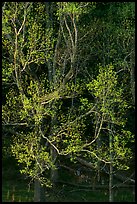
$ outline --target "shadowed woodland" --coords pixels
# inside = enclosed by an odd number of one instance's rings
[[[135,202],[135,197],[135,128],[135,2],[2,2],[2,9],[2,202],[17,202],[122,202]]]

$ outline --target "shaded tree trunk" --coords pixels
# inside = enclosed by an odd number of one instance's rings
[[[55,185],[55,184],[58,178],[58,174],[57,163],[57,152],[56,151],[52,146],[50,150],[51,150],[51,153],[52,159],[55,165],[55,169],[51,169],[51,180],[53,184],[54,187]],[[55,163],[54,161],[55,159]]]
[[[41,184],[39,179],[35,178],[34,183],[34,202],[41,202],[45,201],[44,192],[44,188]],[[40,167],[38,167],[36,166],[37,172],[38,177],[40,173]],[[41,165],[42,160],[41,162],[38,158],[38,161]],[[35,165],[39,165],[37,164],[36,164]]]
[[[50,83],[51,87],[51,92],[53,91],[52,89],[56,89],[56,72],[54,63],[56,62],[53,63],[52,59],[49,59],[48,62],[48,79]],[[57,153],[53,146],[50,146],[50,153],[52,160],[52,161],[54,164],[55,165],[55,169],[52,168],[51,171],[51,180],[53,184],[54,185],[56,181],[58,176],[58,172],[56,167]],[[46,2],[46,9],[48,17],[47,22],[47,27],[48,29],[53,27],[53,6],[52,2]],[[51,136],[53,131],[53,130],[56,123],[56,113],[51,119],[50,124],[51,122],[50,128],[51,126],[50,130]],[[55,105],[54,100],[51,105],[50,103],[51,109],[54,112],[56,112],[57,109]]]
[[[109,176],[109,202],[113,202],[113,192],[112,188],[113,184],[113,168],[111,163],[110,162]]]
[[[44,187],[42,187],[39,180],[37,179],[35,179],[34,184],[34,202],[44,202],[45,200],[45,196],[44,193],[45,195]]]
[[[41,198],[40,193],[41,195],[41,189],[39,180],[35,179],[34,184],[34,202],[40,202]]]
[[[132,97],[133,105],[135,105],[135,38],[134,40],[135,36],[133,39],[133,43],[132,47],[133,45],[133,50],[132,50],[130,58],[131,68],[130,72],[131,78],[131,89]]]
[[[113,192],[112,188],[113,184],[113,168],[112,163],[113,157],[112,152],[113,148],[112,144],[113,144],[112,132],[109,132],[109,149],[110,159],[109,174],[109,202],[113,202]],[[109,123],[108,128],[109,129],[111,130],[111,126]]]

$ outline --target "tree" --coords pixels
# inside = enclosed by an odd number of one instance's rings
[[[12,125],[11,120],[13,124],[18,126],[23,125],[27,126],[30,132],[26,131],[26,128],[21,132],[15,134],[17,135],[14,139],[14,145],[12,148],[13,153],[17,156],[18,161],[21,163],[26,164],[22,170],[22,173],[25,173],[36,180],[41,180],[39,175],[42,170],[40,160],[47,159],[47,165],[44,167],[49,168],[50,164],[52,165],[50,157],[48,157],[48,153],[44,152],[44,146],[42,149],[39,129],[41,125],[41,120],[45,111],[43,106],[39,102],[39,96],[44,94],[44,85],[40,83],[36,73],[41,65],[45,62],[45,44],[48,39],[45,39],[45,33],[40,22],[40,18],[37,14],[38,10],[44,11],[44,7],[45,6],[31,3],[19,3],[15,2],[6,4],[3,16],[3,36],[4,40],[10,44],[11,48],[8,53],[10,61],[10,68],[8,65],[7,68],[9,69],[16,87],[11,87],[7,96],[7,102],[3,109],[3,114],[6,112],[8,107],[12,107],[8,113],[8,119],[4,117],[6,125]],[[16,108],[20,109],[18,113],[15,118],[15,116]],[[24,150],[27,154],[21,154]],[[50,37],[50,30],[49,32],[48,32]],[[30,170],[30,166],[33,168]]]
[[[67,154],[72,160],[79,159],[80,156],[90,159],[97,170],[99,174],[103,164],[109,165],[110,169],[109,173],[110,179],[110,200],[112,200],[111,193],[113,172],[118,168],[127,168],[122,161],[130,158],[131,153],[129,140],[133,137],[127,126],[126,115],[131,105],[131,100],[134,99],[134,51],[129,49],[131,44],[134,49],[132,37],[134,33],[134,17],[133,13],[134,7],[132,4],[111,3],[59,2],[46,2],[42,4],[38,2],[5,2],[3,5],[3,28],[2,32],[3,54],[3,95],[4,97],[2,115],[3,113],[3,129],[12,131],[13,137],[12,152],[21,165],[21,172],[25,174],[30,178],[35,180],[35,200],[42,201],[41,194],[41,184],[48,186],[55,184],[58,174],[58,163],[61,154],[65,157]],[[127,84],[129,78],[131,82],[129,87]],[[116,12],[116,17],[112,14]],[[129,153],[129,157],[125,156]]]
[[[116,73],[114,70],[113,65],[109,65],[105,67],[99,66],[99,74],[96,80],[94,80],[87,85],[88,88],[94,96],[96,101],[95,124],[95,130],[94,139],[90,142],[83,146],[87,149],[83,149],[83,151],[86,151],[98,160],[102,161],[107,164],[108,163],[110,167],[109,174],[109,201],[112,202],[113,200],[112,190],[113,168],[120,169],[125,169],[125,170],[129,168],[127,164],[128,160],[132,158],[132,152],[128,144],[129,142],[133,142],[133,137],[132,133],[125,128],[126,122],[124,115],[126,111],[130,106],[124,99],[123,90],[118,87],[118,78]],[[99,137],[101,145],[95,148],[94,143]]]
[[[62,101],[66,98],[72,98],[72,103],[77,91],[77,87],[72,80],[74,78],[76,81],[76,72],[75,67],[76,59],[77,37],[76,17],[78,19],[79,11],[74,3],[58,3],[57,15],[59,23],[58,33],[56,36],[53,24],[53,17],[56,21],[56,16],[53,16],[54,4],[47,3],[43,4],[37,3],[23,3],[11,2],[6,4],[3,13],[3,48],[7,51],[10,62],[10,67],[6,58],[5,62],[7,70],[3,69],[4,74],[3,77],[4,83],[8,81],[11,75],[14,83],[14,87],[10,87],[6,96],[6,101],[3,107],[3,126],[17,126],[21,127],[14,135],[12,149],[13,154],[22,166],[21,172],[27,175],[31,178],[35,180],[35,201],[41,201],[40,190],[40,184],[51,185],[49,178],[48,180],[50,168],[53,171],[56,167],[56,159],[58,155],[63,155],[75,151],[75,142],[72,134],[70,148],[68,152],[64,152],[59,144],[62,139],[62,134],[64,134],[68,137],[69,132],[65,131],[72,128],[66,118],[67,118],[69,113],[65,113],[62,117],[59,112],[61,108]],[[6,44],[10,45],[9,50],[6,49]],[[57,121],[61,116],[62,118],[58,124]],[[63,124],[61,122],[68,124],[63,128]],[[16,110],[18,107],[18,112],[16,115]],[[63,62],[60,61],[64,58]],[[77,127],[75,131],[77,132]]]

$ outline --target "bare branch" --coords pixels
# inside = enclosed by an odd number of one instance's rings
[[[40,127],[39,130],[40,128],[40,132],[43,138],[47,140],[50,145],[56,150],[59,155],[67,155],[69,153],[64,154],[66,153],[61,154],[63,153],[60,153],[59,149],[53,144],[54,143],[50,141],[52,140],[47,139],[49,138],[45,136],[42,131]]]
[[[79,8],[83,8],[89,5],[90,3],[91,2],[87,2],[86,4],[82,6],[83,5],[79,6]]]
[[[87,116],[88,115],[89,115],[94,112],[97,113],[94,109],[96,105],[92,108],[92,109],[85,113],[86,114],[81,115],[74,120],[75,121],[69,122],[71,123],[75,123],[76,121],[81,119]]]
[[[17,35],[19,35],[24,26],[26,20],[27,10],[26,10],[29,4],[31,5],[30,2],[25,2],[24,14],[24,18],[22,24],[17,33]]]
[[[65,24],[67,29],[68,30],[71,41],[72,44],[72,48],[74,48],[74,43],[71,32],[66,20],[65,16],[64,15]]]
[[[53,62],[53,66],[55,69],[55,65],[57,60],[56,61],[57,53],[57,52],[59,45],[61,37],[61,30],[59,28],[57,41],[55,48],[55,52]]]
[[[122,183],[114,185],[112,188],[118,187],[124,184],[124,183],[127,183],[127,182],[132,182],[132,183],[135,183],[135,180],[131,178],[134,174],[133,172],[129,177],[124,178],[125,180]],[[123,177],[122,178],[123,178]]]
[[[55,130],[57,131],[55,132],[51,135],[50,134],[51,137],[54,136],[58,137],[62,135],[62,134],[66,134],[65,133],[64,131],[68,129],[69,125],[74,124],[79,120],[83,118],[83,117],[87,117],[86,116],[91,114],[93,112],[97,112],[95,111],[94,111],[95,105],[91,110],[86,113],[82,115],[81,115],[74,120],[73,121],[69,121],[64,124],[63,123],[63,127],[62,125],[59,129]]]
[[[96,136],[91,142],[87,143],[82,147],[85,147],[90,146],[92,144],[98,139],[100,132],[102,128],[103,122],[103,115],[102,113],[102,118],[100,124],[98,132]]]
[[[73,14],[73,18],[71,15],[69,15],[73,23],[73,25],[75,33],[75,48],[76,50],[77,40],[77,32],[78,32],[76,27],[74,15]]]
[[[90,168],[96,169],[95,168],[95,167],[93,163],[85,161],[85,160],[78,157],[76,157],[76,160],[80,162],[82,164]]]
[[[94,155],[98,160],[103,162],[107,164],[107,163],[110,164],[111,162],[105,160],[99,157],[93,152],[89,150],[85,149],[84,149],[80,151],[87,152]]]
[[[2,126],[18,126],[29,125],[26,123],[5,123],[7,124],[2,124]]]
[[[24,18],[21,26],[17,33],[17,35],[19,35],[21,31],[22,30],[26,20],[26,10],[24,10]]]
[[[62,21],[60,19],[60,26],[64,39],[67,46],[68,47],[69,47],[68,44],[66,37],[64,33],[63,26],[62,25]]]

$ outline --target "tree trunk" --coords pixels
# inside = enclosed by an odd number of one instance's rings
[[[51,146],[51,151],[52,161],[53,161],[55,165],[55,169],[51,169],[51,180],[53,184],[54,186],[58,178],[58,174],[57,163],[56,158],[57,160],[57,154],[56,150],[52,147]]]
[[[45,198],[44,193],[45,195],[44,189],[41,185],[39,180],[37,179],[35,179],[34,184],[34,202],[45,202]]]
[[[111,164],[110,162],[109,175],[109,202],[113,202],[113,192],[112,188],[113,182],[113,169],[112,162],[113,158],[112,153],[112,147],[113,149],[112,145],[113,141],[112,137],[112,133],[110,132],[109,132],[109,148],[110,160]],[[108,125],[108,129],[111,129],[110,124]]]
[[[44,189],[41,185],[41,183],[39,179],[37,178],[35,178],[34,183],[34,202],[41,202],[45,201],[44,194]],[[36,173],[38,177],[40,173],[40,167],[38,166],[36,166],[37,172]],[[41,162],[38,158],[38,161],[41,165],[42,160]],[[37,163],[34,165],[39,165]]]
[[[109,172],[110,170],[109,175],[109,202],[113,202],[113,192],[112,188],[113,182],[113,168],[111,162],[110,164],[110,168]]]
[[[48,63],[48,79],[50,83],[51,87],[51,93],[55,88],[56,90],[56,74],[55,65],[52,64],[54,64],[51,58],[50,60],[49,58]],[[53,8],[52,8],[53,6],[51,2],[46,2],[46,9],[48,17],[47,22],[47,28],[49,29],[53,27]],[[56,150],[51,146],[50,147],[50,153],[52,160],[52,161],[56,167],[56,162],[57,154]],[[57,169],[51,169],[51,180],[53,183],[54,185],[54,183],[57,179],[58,175]],[[50,123],[51,123],[50,133],[52,134],[54,126],[55,126],[56,120],[56,116],[54,115],[51,119]],[[54,103],[54,100],[51,105],[50,103],[51,108],[55,113],[56,111],[56,107]]]
[[[134,47],[135,43],[133,39],[133,49],[131,53],[130,59],[131,67],[130,73],[131,77],[131,89],[132,97],[133,105],[135,105],[135,45]]]
[[[34,202],[40,202],[41,198],[40,197],[40,192],[41,191],[40,187],[41,189],[39,180],[35,179],[34,184]]]

